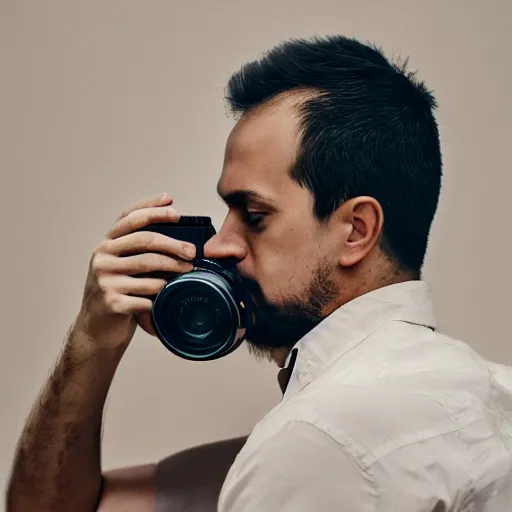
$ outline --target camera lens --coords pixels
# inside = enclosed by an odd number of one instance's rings
[[[201,302],[190,305],[180,316],[180,322],[184,331],[192,335],[197,335],[201,336],[210,333],[214,327],[216,315],[214,310],[206,307]]]
[[[211,360],[225,355],[241,343],[244,332],[240,304],[231,281],[218,273],[204,269],[197,269],[189,273],[184,274],[167,284],[154,300],[152,315],[153,324],[160,340],[169,350],[186,359],[201,360]]]

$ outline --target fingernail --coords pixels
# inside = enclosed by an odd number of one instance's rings
[[[191,258],[195,257],[196,249],[194,245],[187,244],[183,244],[183,251],[185,255]]]

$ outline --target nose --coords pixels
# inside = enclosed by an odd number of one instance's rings
[[[229,224],[226,219],[220,231],[210,239],[207,242],[204,247],[204,257],[208,259],[231,259],[236,261],[237,263],[243,260],[247,254],[247,248],[242,238],[232,229],[230,229]]]

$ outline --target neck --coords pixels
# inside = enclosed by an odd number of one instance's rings
[[[339,279],[339,289],[341,293],[338,297],[328,308],[324,313],[326,316],[336,309],[353,300],[358,297],[384,287],[409,281],[413,281],[421,279],[419,273],[414,272],[401,269],[392,261],[382,255],[383,254],[374,254],[365,261],[351,268],[343,269]]]
[[[379,261],[367,261],[365,265],[346,270],[340,277],[339,289],[342,293],[323,310],[322,316],[326,317],[345,304],[361,296],[381,288],[404,282],[419,280],[421,276],[416,273],[399,269],[393,262],[379,258]],[[270,350],[270,357],[280,368],[284,367],[291,348],[276,348]],[[348,287],[347,283],[352,283]]]

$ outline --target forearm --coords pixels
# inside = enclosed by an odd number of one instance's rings
[[[101,476],[100,447],[103,409],[107,393],[124,348],[98,348],[86,337],[72,330],[53,372],[33,407],[20,439],[15,457],[11,479],[7,494],[7,512],[51,511],[56,512],[62,511],[89,512],[95,511],[101,490]]]

